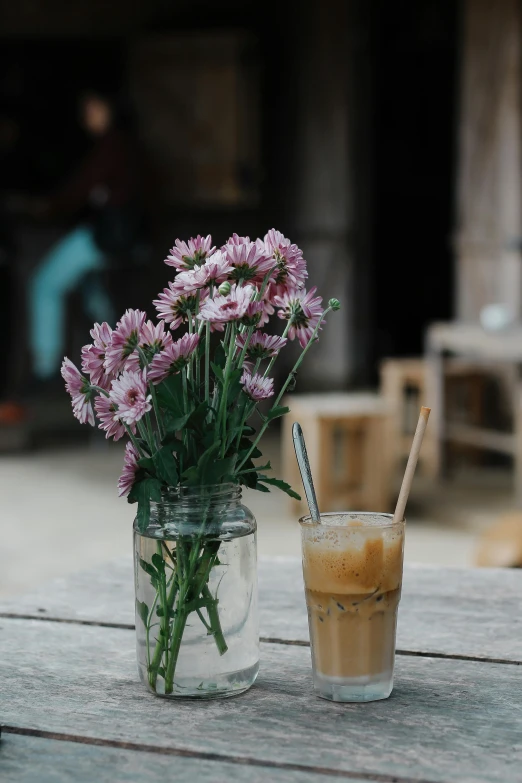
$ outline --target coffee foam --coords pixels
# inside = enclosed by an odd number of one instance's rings
[[[378,531],[351,524],[350,527],[330,529],[326,528],[307,531],[303,546],[303,565],[306,589],[324,593],[347,594],[367,593],[376,590],[385,591],[397,589],[401,585],[403,552],[403,534],[401,529],[395,530]]]

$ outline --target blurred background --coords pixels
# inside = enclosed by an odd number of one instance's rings
[[[75,421],[58,370],[64,353],[77,363],[93,320],[115,321],[128,306],[153,312],[151,301],[170,279],[163,260],[175,239],[210,233],[219,247],[232,232],[261,237],[274,226],[303,248],[311,281],[326,299],[335,294],[343,303],[307,359],[295,390],[296,414],[308,423],[322,507],[392,509],[420,403],[433,403],[434,413],[408,512],[407,559],[448,565],[521,565],[522,430],[518,373],[522,362],[521,173],[522,4],[517,0],[284,0],[249,3],[237,0],[111,0],[0,1],[0,311],[2,343],[0,374],[0,594],[17,593],[46,578],[130,552],[133,508],[116,496],[123,448]],[[279,494],[249,495],[246,502],[258,517],[260,554],[299,554],[298,509]],[[293,478],[294,465],[287,434],[273,431],[264,446],[276,470]]]

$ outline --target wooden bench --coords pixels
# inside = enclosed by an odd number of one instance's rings
[[[408,456],[421,405],[429,405],[434,379],[430,363],[422,358],[385,359],[380,366],[381,393],[391,413],[389,439],[396,447],[394,451],[395,458],[394,473],[398,474]],[[484,369],[471,362],[456,359],[445,362],[445,386],[449,415],[455,424],[479,426],[483,423],[484,407]],[[439,447],[435,427],[431,426],[427,429],[419,459],[419,470],[431,478],[437,478],[440,462]],[[475,447],[460,446],[456,451],[475,461],[479,453]]]

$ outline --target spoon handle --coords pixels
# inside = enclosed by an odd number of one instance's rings
[[[308,457],[304,438],[301,426],[297,422],[293,424],[292,432],[296,456],[311,516],[313,522],[319,524],[320,522],[320,515],[315,491]]]

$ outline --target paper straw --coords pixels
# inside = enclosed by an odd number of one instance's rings
[[[431,409],[427,407],[422,407],[412,444],[396,507],[393,519],[394,523],[402,522],[404,518],[405,509],[410,492],[419,454]]]

